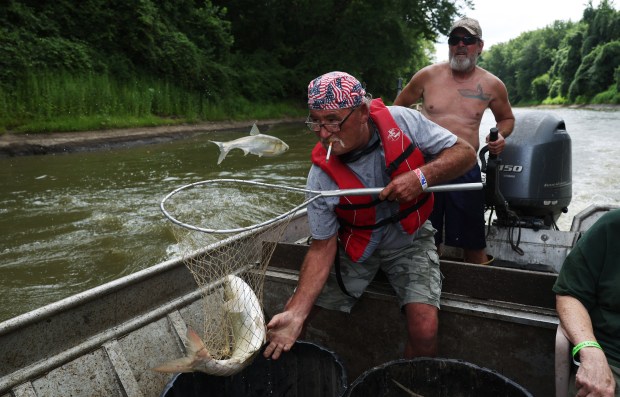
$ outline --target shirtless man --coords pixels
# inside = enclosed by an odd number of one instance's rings
[[[479,151],[479,128],[485,108],[490,108],[495,118],[499,134],[497,141],[489,143],[489,136],[485,137],[491,154],[500,154],[506,145],[504,139],[510,135],[514,126],[514,118],[509,101],[506,87],[500,79],[475,64],[483,48],[482,31],[477,20],[469,18],[463,18],[453,24],[450,30],[449,41],[449,62],[438,63],[426,67],[417,72],[394,101],[394,105],[409,106],[422,99],[422,114],[466,141]],[[469,192],[451,192],[435,194],[435,205],[431,220],[437,232],[434,238],[438,248],[443,241],[443,228],[445,220],[445,244],[462,248],[464,253],[464,262],[483,264],[489,263],[490,259],[485,252],[486,245],[484,233],[484,194],[481,190]],[[470,182],[480,182],[480,167],[476,165],[467,174],[451,182],[457,183]]]

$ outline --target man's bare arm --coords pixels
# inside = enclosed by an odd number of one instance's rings
[[[424,165],[420,169],[425,177],[428,186],[433,186],[445,183],[463,174],[472,168],[476,162],[476,153],[472,146],[461,138],[457,138],[456,143],[451,147],[445,149],[440,152],[435,159]],[[380,193],[379,198],[383,199],[405,201],[409,201],[414,199],[423,192],[421,184],[417,174],[413,170],[399,175]]]
[[[508,94],[505,86],[498,78],[495,90],[497,93],[494,99],[490,102],[489,106],[496,120],[496,128],[498,129],[499,135],[498,140],[494,142],[489,142],[489,134],[486,138],[490,153],[498,155],[505,149],[505,140],[513,131],[515,123],[515,118],[512,111],[508,97]]]
[[[577,372],[576,379],[576,387],[582,395],[586,395],[590,392],[597,396],[614,397],[615,381],[607,360],[603,351],[594,347],[587,347],[579,350],[579,357],[581,364]],[[579,300],[569,295],[556,295],[556,307],[561,325],[567,337],[571,342],[574,345],[584,341],[595,341],[591,319],[587,310]]]
[[[412,105],[422,98],[423,94],[423,86],[422,82],[424,69],[417,72],[406,85],[394,101],[393,104],[397,106],[403,106],[408,107]]]
[[[489,107],[493,114],[496,121],[496,125],[501,135],[506,139],[512,132],[514,127],[515,119],[509,100],[507,91],[505,86],[498,78],[497,84],[495,89],[496,93],[495,98],[490,102]]]
[[[269,343],[264,352],[264,356],[278,359],[282,352],[288,352],[292,347],[299,336],[316,300],[322,289],[327,279],[337,251],[337,235],[327,240],[313,240],[307,253],[301,268],[298,284],[296,290],[285,306],[284,311],[274,316],[267,326]]]
[[[420,168],[424,173],[428,182],[429,186],[433,186],[448,182],[470,170],[475,164],[477,160],[476,153],[473,147],[462,138],[457,138],[456,143],[452,146],[443,150],[431,161]]]
[[[336,235],[326,240],[319,240],[313,239],[302,265],[297,288],[292,297],[286,305],[285,310],[293,310],[305,316],[309,314],[328,277],[330,271],[337,251],[337,236]]]

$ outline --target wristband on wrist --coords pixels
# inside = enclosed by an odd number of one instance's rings
[[[580,343],[579,343],[572,349],[572,353],[573,361],[575,365],[580,366],[580,362],[576,361],[575,357],[579,352],[582,348],[589,347],[595,347],[601,350],[602,350],[602,348],[598,342],[594,341],[584,341]]]
[[[418,178],[421,184],[423,190],[426,190],[428,187],[428,185],[425,177],[421,170],[419,168],[415,168],[414,171]]]

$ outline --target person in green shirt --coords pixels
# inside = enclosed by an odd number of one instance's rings
[[[607,212],[585,232],[566,258],[553,288],[556,295],[556,307],[561,325],[567,338],[574,345],[573,354],[575,362],[579,365],[570,386],[575,388],[572,395],[583,396],[620,397],[620,209]]]

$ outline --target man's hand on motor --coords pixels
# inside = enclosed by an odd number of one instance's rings
[[[505,140],[502,134],[498,134],[498,137],[496,141],[489,142],[489,137],[487,134],[486,141],[488,146],[489,152],[490,153],[496,155],[498,155],[504,150],[505,146]]]

